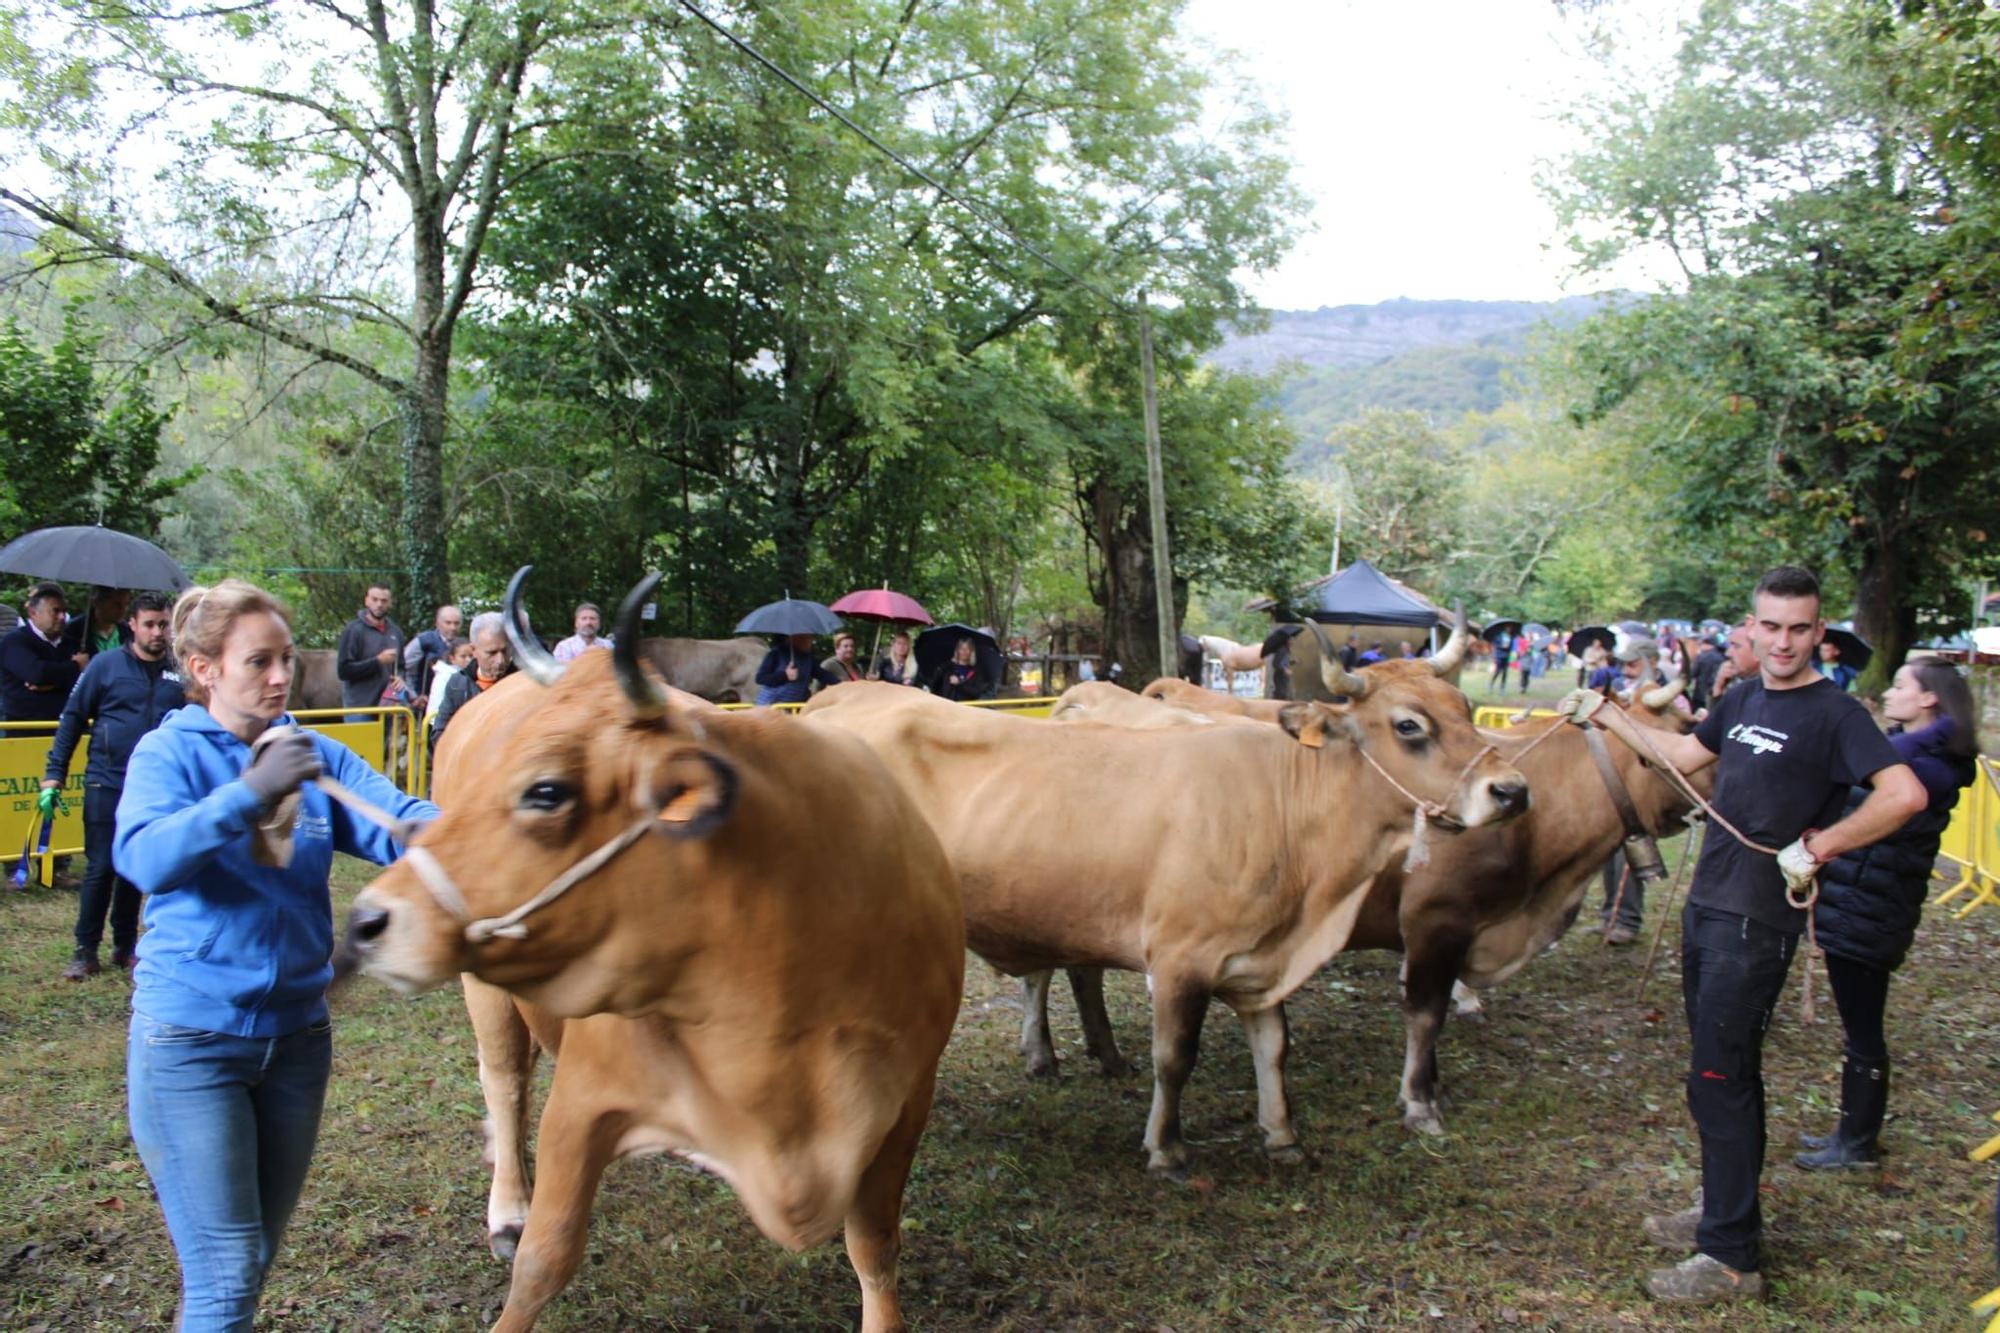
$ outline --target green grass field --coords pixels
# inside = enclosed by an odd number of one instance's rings
[[[1697,1154],[1680,1092],[1685,1043],[1670,937],[1645,1000],[1633,998],[1643,956],[1577,933],[1490,998],[1487,1023],[1452,1023],[1442,1044],[1449,1137],[1423,1142],[1405,1134],[1392,1103],[1402,1055],[1393,955],[1340,958],[1293,998],[1292,1097],[1311,1163],[1280,1172],[1260,1156],[1248,1051],[1227,1010],[1216,1006],[1185,1110],[1198,1161],[1186,1186],[1148,1180],[1138,1145],[1149,1095],[1145,1075],[1108,1083],[1084,1064],[1066,999],[1056,1009],[1067,1072],[1059,1083],[1030,1083],[1018,1068],[1016,987],[976,962],[909,1197],[902,1289],[914,1325],[935,1330],[1437,1328],[1441,1329],[1972,1329],[1965,1302],[1992,1285],[1992,1170],[1964,1160],[2000,1099],[2000,990],[1991,983],[2000,912],[1961,923],[1935,912],[1892,994],[1891,1040],[1899,1062],[1885,1172],[1834,1179],[1808,1177],[1788,1165],[1793,1137],[1829,1122],[1840,1046],[1837,1023],[1800,1026],[1795,987],[1768,1043],[1772,1155],[1765,1189],[1775,1299],[1756,1308],[1667,1317],[1643,1300],[1636,1279],[1660,1257],[1642,1247],[1639,1217],[1688,1202]],[[475,1051],[455,992],[405,1002],[364,981],[337,1002],[337,1065],[316,1167],[266,1296],[260,1328],[322,1330],[479,1328],[498,1313],[508,1274],[486,1251]],[[177,1274],[160,1216],[124,1128],[121,1073],[127,985],[117,976],[64,984],[72,894],[0,895],[0,1236],[0,1327],[15,1330],[164,1328],[174,1308]],[[795,1257],[762,1240],[724,1186],[657,1158],[614,1165],[598,1204],[586,1264],[540,1325],[549,1329],[841,1329],[858,1319],[857,1289],[837,1243]],[[1109,986],[1121,1045],[1141,1061],[1147,1044],[1143,983],[1126,975]],[[342,906],[362,877],[345,866]]]

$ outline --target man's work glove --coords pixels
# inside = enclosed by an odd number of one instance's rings
[[[258,797],[267,811],[310,780],[319,776],[322,770],[314,743],[305,732],[291,727],[272,727],[253,743],[251,759],[241,779]]]
[[[1577,725],[1582,725],[1590,721],[1606,701],[1602,693],[1585,687],[1570,690],[1559,702],[1556,709],[1563,718]]]
[[[1784,876],[1789,890],[1796,895],[1803,895],[1809,892],[1822,863],[1806,848],[1804,836],[1780,850],[1777,859],[1779,868]]]

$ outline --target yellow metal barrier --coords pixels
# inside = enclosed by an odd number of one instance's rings
[[[291,717],[353,750],[372,768],[398,783],[397,766],[391,763],[397,739],[414,738],[407,746],[407,782],[398,782],[406,791],[421,793],[427,788],[428,737],[407,707],[299,710]],[[36,815],[42,777],[58,723],[7,722],[0,729],[0,815],[0,860],[10,864]],[[86,730],[75,749],[62,790],[67,810],[57,810],[46,855],[38,856],[37,876],[45,886],[52,883],[55,857],[83,854],[83,796],[90,736]],[[348,715],[367,715],[369,721],[350,723],[344,720]]]
[[[1516,724],[1516,719],[1522,715],[1522,710],[1495,706],[1481,706],[1474,709],[1474,719],[1476,727],[1494,729],[1506,729]],[[1531,718],[1556,716],[1555,710],[1543,709],[1532,709],[1527,711],[1526,716]]]
[[[1940,906],[1968,892],[1974,895],[1953,913],[1960,919],[1983,905],[2000,905],[2000,774],[1996,774],[1996,761],[1983,755],[1978,761],[1979,774],[1972,786],[1964,790],[1941,842],[1940,855],[1958,867],[1958,877],[1933,902]]]

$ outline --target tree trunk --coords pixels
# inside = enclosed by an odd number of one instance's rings
[[[433,609],[451,601],[442,467],[449,354],[448,346],[419,348],[416,373],[400,404],[401,425],[403,555],[409,581],[406,622],[424,624]]]
[[[1102,577],[1094,588],[1104,623],[1104,658],[1123,667],[1120,682],[1138,690],[1159,676],[1159,628],[1149,526],[1143,506],[1125,504],[1125,494],[1101,479],[1090,486],[1092,538],[1098,549]]]
[[[1915,636],[1915,615],[1906,598],[1907,573],[1902,555],[1893,541],[1884,540],[1864,553],[1857,585],[1855,627],[1874,649],[1874,655],[1856,685],[1859,691],[1878,693],[1889,684]]]

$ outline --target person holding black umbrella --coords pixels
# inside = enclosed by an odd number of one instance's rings
[[[92,587],[89,603],[83,615],[70,617],[62,637],[61,646],[66,656],[82,655],[91,659],[101,652],[114,651],[131,643],[131,632],[125,623],[132,594],[127,589],[98,585]]]
[[[814,635],[810,633],[793,633],[772,647],[758,668],[755,679],[759,688],[755,702],[759,708],[781,703],[803,703],[809,700],[814,682],[827,686],[842,683],[842,679],[826,669],[814,658]]]
[[[33,587],[24,605],[26,620],[0,643],[0,708],[9,722],[53,722],[58,721],[71,691],[89,659],[84,653],[65,653],[60,645],[67,618],[65,594],[59,584],[45,582]]]
[[[967,701],[993,698],[995,685],[980,668],[976,655],[974,641],[967,637],[958,640],[950,660],[934,675],[930,684],[931,692],[954,701]]]

